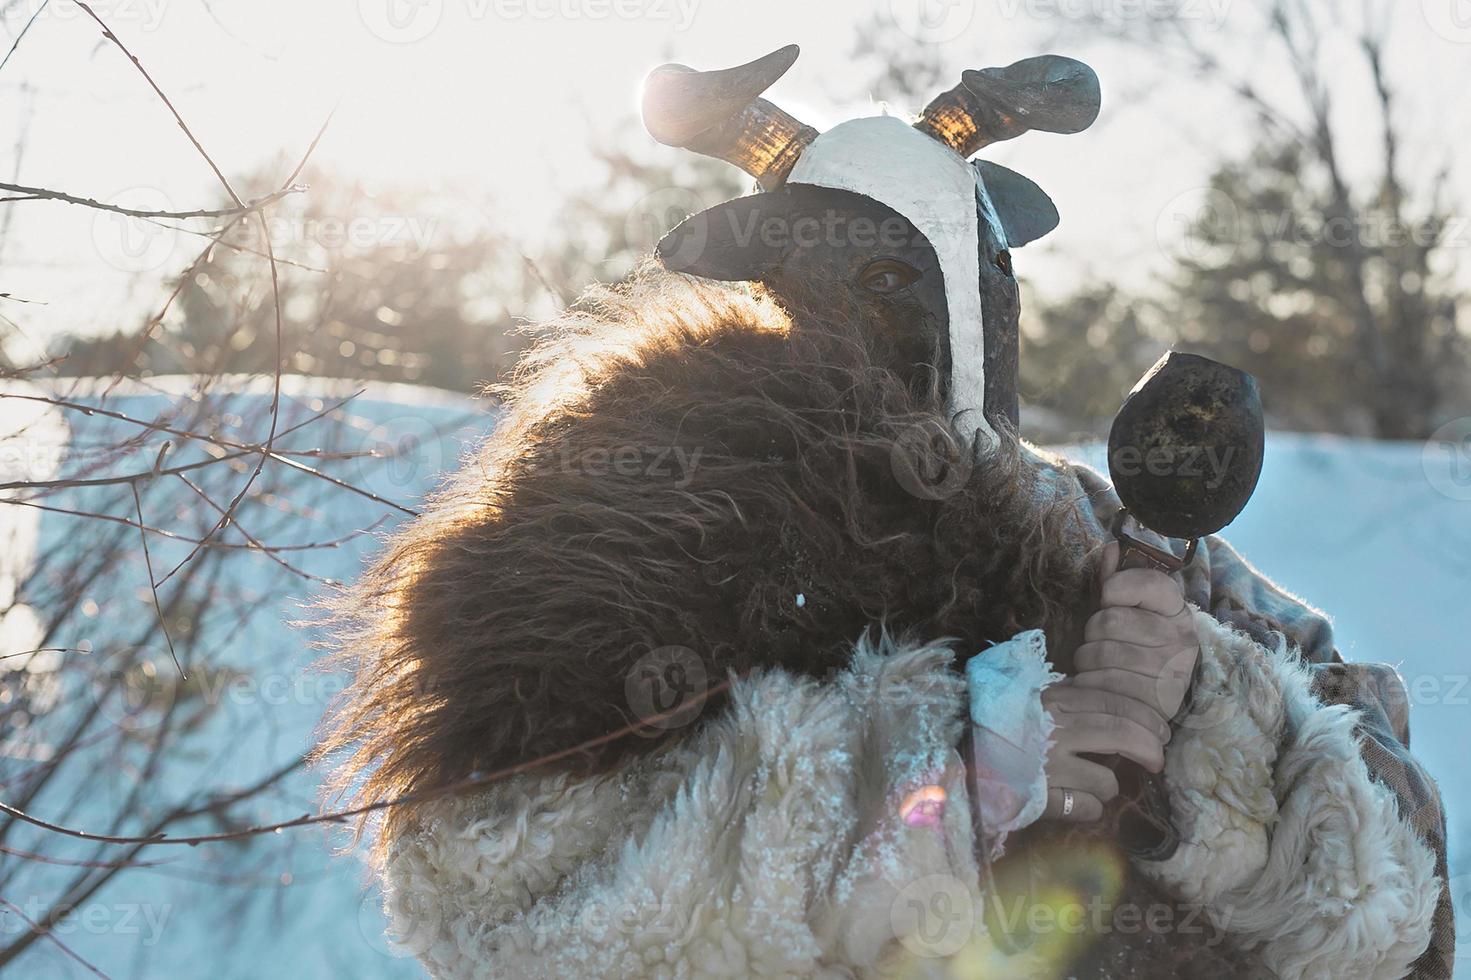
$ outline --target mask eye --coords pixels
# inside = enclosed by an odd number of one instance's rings
[[[881,259],[869,264],[860,275],[859,280],[863,287],[874,293],[883,294],[893,293],[905,288],[917,281],[922,275],[919,271],[905,263],[894,259]]]

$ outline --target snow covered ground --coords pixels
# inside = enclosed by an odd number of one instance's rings
[[[1471,767],[1466,760],[1471,702],[1471,474],[1417,444],[1382,444],[1277,433],[1270,438],[1261,489],[1227,536],[1266,573],[1336,618],[1339,645],[1347,658],[1393,662],[1410,688],[1415,752],[1439,779],[1450,813],[1453,870],[1463,891],[1471,889],[1471,833],[1465,801],[1471,800]],[[237,846],[146,852],[170,863],[126,873],[90,900],[95,922],[75,921],[62,935],[68,945],[114,977],[418,977],[419,967],[388,949],[376,895],[357,860],[332,855],[341,834],[311,827]],[[307,670],[313,655],[286,622],[298,618],[311,586],[259,555],[241,554],[222,589],[264,599],[256,614],[211,649],[217,665],[232,665],[262,681],[239,695],[224,697],[200,737],[201,751],[172,762],[168,777],[201,788],[244,785],[312,745],[312,729],[337,684]],[[492,420],[480,403],[438,392],[389,386],[371,390],[290,439],[290,445],[388,449],[396,457],[387,464],[346,461],[351,477],[381,496],[413,506]],[[381,504],[306,478],[276,487],[323,539],[398,517]],[[100,584],[88,634],[56,637],[68,646],[84,638],[100,649],[107,635],[152,614],[141,570],[134,579]],[[33,555],[11,550],[4,573],[21,578],[34,558],[80,545],[78,518],[33,512],[35,525],[11,540],[39,533]],[[131,788],[129,773],[89,786],[59,787],[30,806],[41,817],[72,792],[87,798],[85,820],[99,825]],[[316,773],[297,773],[280,794],[249,809],[250,820],[288,819],[317,806]],[[313,574],[349,578],[378,538],[368,533],[331,550],[305,552],[293,561]],[[299,380],[291,384],[282,423],[303,420],[351,392]],[[153,417],[186,389],[156,382],[161,391],[112,393],[106,405],[134,417]],[[18,966],[17,977],[84,976],[86,972],[45,943],[34,945]],[[99,444],[126,428],[123,422],[68,414],[73,444]],[[258,413],[266,395],[248,390],[226,398],[224,416]],[[19,877],[39,901],[55,869],[38,869]],[[26,831],[6,842],[19,849],[39,849],[42,831]],[[147,504],[155,514],[188,504],[183,497]],[[155,564],[184,554],[159,543]],[[1102,461],[1101,446],[1076,450],[1096,465]],[[17,927],[10,916],[0,927],[6,939]],[[85,857],[91,850],[47,851]],[[6,895],[22,907],[27,895]]]

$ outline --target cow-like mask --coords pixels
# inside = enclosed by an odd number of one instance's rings
[[[760,96],[793,65],[800,50],[793,44],[741,67],[702,73],[674,63],[654,70],[646,82],[643,109],[646,127],[657,140],[731,162],[755,177],[764,192],[732,201],[690,217],[660,241],[656,254],[672,270],[728,281],[762,281],[780,296],[812,278],[838,279],[894,305],[897,327],[908,334],[894,348],[938,371],[961,431],[990,433],[995,420],[1017,427],[1018,294],[1009,253],[1055,228],[1059,217],[1049,197],[1028,179],[1001,166],[968,158],[984,146],[1034,130],[1071,134],[1087,128],[1097,116],[1101,98],[1096,74],[1080,61],[1052,55],[1026,59],[1007,67],[964,72],[961,84],[933,100],[912,126],[890,115],[853,119],[820,134]]]

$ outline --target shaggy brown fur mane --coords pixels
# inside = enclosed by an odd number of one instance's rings
[[[390,544],[336,607],[338,658],[356,677],[329,720],[320,754],[341,756],[338,782],[371,803],[575,747],[638,720],[625,695],[627,673],[647,652],[672,645],[695,651],[711,680],[771,664],[818,676],[844,665],[859,634],[877,624],[926,638],[955,637],[962,653],[1039,625],[1065,650],[1094,595],[1091,540],[1073,502],[1046,485],[1052,476],[1024,462],[1009,436],[984,463],[967,467],[948,452],[957,442],[934,377],[897,363],[873,309],[825,307],[787,296],[786,309],[767,294],[652,272],[621,288],[599,292],[552,327],[503,394],[506,415],[479,453]],[[580,772],[595,771],[680,734],[617,739],[559,764]],[[812,288],[828,300],[844,291]]]

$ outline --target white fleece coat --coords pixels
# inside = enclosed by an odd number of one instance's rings
[[[605,777],[579,781],[560,775],[522,778],[427,807],[417,828],[392,842],[384,879],[392,934],[439,979],[481,977],[682,977],[1053,976],[1057,968],[995,947],[983,919],[984,883],[978,868],[959,753],[966,713],[964,684],[945,645],[898,646],[886,640],[879,649],[860,643],[848,670],[825,683],[773,670],[735,682],[728,705],[678,744]],[[1308,674],[1287,648],[1266,649],[1204,614],[1196,614],[1203,663],[1193,705],[1166,749],[1166,772],[1183,846],[1169,862],[1138,865],[1185,901],[1203,903],[1212,919],[1283,978],[1398,978],[1426,947],[1439,888],[1433,853],[1398,816],[1393,795],[1370,778],[1354,740],[1351,708],[1322,706],[1310,694]],[[940,786],[947,797],[939,823],[901,819],[901,804],[916,788]]]

